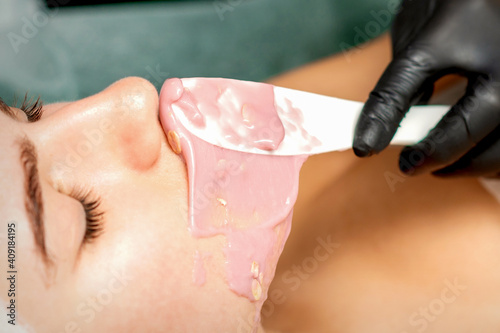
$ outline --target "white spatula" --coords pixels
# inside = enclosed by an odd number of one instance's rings
[[[303,135],[298,135],[296,131],[289,131],[285,125],[285,137],[276,150],[263,150],[253,147],[239,145],[227,140],[218,127],[217,122],[208,122],[204,128],[197,127],[183,117],[179,117],[182,123],[191,133],[212,144],[228,149],[259,154],[282,155],[309,155],[327,152],[345,150],[352,147],[354,129],[362,108],[363,103],[278,87],[274,87],[275,101],[279,116],[283,123],[293,124],[298,119],[292,118],[288,113],[283,111],[292,106],[302,111],[302,118],[300,123],[295,125],[303,128],[309,134],[306,139]],[[409,112],[391,143],[404,145],[415,143],[423,138],[431,130],[450,108],[445,106],[415,106]],[[190,84],[195,84],[195,79],[182,79],[183,85],[189,89]],[[251,83],[248,87],[261,85],[264,83]],[[177,109],[173,106],[174,112],[182,112]],[[241,110],[234,110],[235,113]]]

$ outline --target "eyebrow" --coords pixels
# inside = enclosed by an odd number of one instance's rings
[[[24,173],[25,200],[24,200],[26,212],[28,217],[33,234],[36,247],[43,260],[45,267],[50,267],[53,263],[48,254],[45,241],[44,209],[38,169],[37,154],[36,149],[32,141],[25,137],[24,137],[19,140],[20,155],[20,160]]]
[[[0,111],[2,112],[11,118],[16,120],[17,119],[15,114],[11,108],[0,98]]]

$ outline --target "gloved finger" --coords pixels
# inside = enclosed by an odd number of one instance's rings
[[[416,145],[404,148],[400,155],[399,164],[401,171],[408,174],[415,174],[433,170],[456,161],[495,129],[500,123],[500,101],[497,97],[499,93],[494,82],[481,78],[470,84],[466,94],[443,118],[428,135],[428,136]]]
[[[422,30],[425,25],[431,17],[434,11],[436,4],[436,0],[425,1],[403,0],[399,9],[399,13],[394,20],[391,32],[391,36],[393,43],[393,53],[394,57],[398,56],[408,45],[412,43],[415,38]]]
[[[394,59],[386,69],[364,106],[356,126],[353,143],[353,148],[356,155],[362,157],[368,156],[381,151],[389,144],[404,116],[417,95],[422,91],[422,84],[436,73],[436,57],[433,57],[429,50],[425,50],[421,47]]]
[[[411,105],[427,105],[434,92],[434,85],[433,80],[427,80],[430,82],[424,82],[421,87],[420,91],[411,103]]]
[[[436,171],[432,174],[442,177],[459,176],[497,176],[500,172],[500,127],[498,127],[466,154],[456,162],[451,165]]]

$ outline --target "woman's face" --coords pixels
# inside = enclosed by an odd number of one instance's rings
[[[46,105],[41,119],[31,123],[20,109],[11,108],[0,113],[0,201],[2,246],[0,255],[3,274],[12,269],[7,266],[9,225],[15,225],[15,287],[16,323],[28,326],[38,332],[78,332],[229,331],[252,316],[253,307],[250,302],[230,292],[224,279],[223,238],[194,239],[187,229],[187,178],[184,162],[170,148],[158,119],[158,96],[154,87],[143,79],[129,78],[117,82],[97,95],[75,102]],[[194,256],[196,251],[212,253],[206,261],[207,280],[203,287],[193,283]],[[4,291],[10,289],[10,282],[2,277],[0,287]],[[12,300],[2,291],[3,302],[7,305]]]

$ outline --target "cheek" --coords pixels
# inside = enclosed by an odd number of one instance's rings
[[[138,220],[132,225],[122,224],[120,231],[116,230],[116,241],[120,243],[108,248],[101,248],[106,254],[100,253],[100,261],[94,275],[89,277],[95,280],[97,274],[106,274],[106,278],[102,279],[98,283],[99,287],[92,290],[91,295],[98,301],[103,297],[99,294],[108,294],[112,301],[103,305],[103,309],[96,317],[95,327],[101,329],[106,326],[107,331],[118,331],[122,332],[133,331],[150,331],[157,327],[167,331],[186,321],[189,314],[193,312],[190,308],[196,303],[197,292],[192,281],[192,254],[194,250],[193,243],[186,233],[178,232],[174,230],[167,232],[166,228],[161,226],[155,228],[147,223],[149,216],[143,215],[143,221]]]
[[[72,199],[64,195],[51,190],[46,190],[44,194],[46,211],[45,215],[50,223],[45,223],[45,228],[46,242],[49,252],[56,262],[58,262],[58,266],[64,267],[70,264],[76,260],[78,252],[80,248],[85,231],[85,218],[81,204]]]
[[[134,188],[135,194],[142,193],[139,200],[123,187],[120,191],[122,204],[115,210],[109,211],[106,232],[95,246],[88,250],[80,264],[80,294],[82,299],[96,302],[98,311],[85,304],[86,312],[94,312],[94,317],[83,332],[132,332],[143,331],[186,332],[200,332],[233,331],[238,312],[250,313],[255,306],[246,299],[238,296],[229,290],[225,276],[224,256],[222,250],[225,240],[222,236],[203,239],[193,238],[188,229],[185,208],[178,209],[186,199],[186,192],[179,195],[162,195],[157,191],[140,191],[141,188]],[[205,256],[204,267],[207,281],[203,284],[196,283],[194,276],[197,250]],[[223,323],[228,329],[220,327]]]

